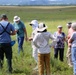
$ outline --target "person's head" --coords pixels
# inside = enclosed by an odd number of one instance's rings
[[[47,26],[43,23],[39,23],[37,30],[39,32],[46,32],[47,30]]]
[[[6,14],[2,14],[0,17],[0,20],[8,20],[7,15]]]
[[[21,22],[20,21],[20,17],[18,16],[14,16],[14,17],[13,21],[17,23]]]
[[[38,28],[38,21],[36,20],[32,20],[30,24],[28,25],[32,26],[33,30],[37,28]]]
[[[70,22],[68,23],[67,24],[68,29],[71,28],[72,22]]]
[[[71,26],[74,31],[76,31],[76,22],[72,23],[72,26]]]
[[[61,33],[62,32],[62,28],[64,28],[60,25],[56,28],[58,28],[58,32]]]

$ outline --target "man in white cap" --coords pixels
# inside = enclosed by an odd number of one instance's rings
[[[68,46],[67,55],[66,53],[67,60],[69,67],[70,67],[74,66],[72,65],[71,52],[71,47]],[[71,27],[72,23],[70,21],[67,25],[68,29],[67,41],[68,43],[68,41],[71,36],[73,32],[73,29]]]
[[[33,36],[29,37],[29,41],[31,41],[32,43],[32,47],[33,51],[32,55],[34,58],[37,64],[38,64],[38,51],[36,46],[34,45],[32,41],[35,35],[37,34],[38,22],[37,20],[32,20],[30,24],[31,27],[32,25],[33,33],[32,31],[32,35]],[[38,69],[38,65],[33,69],[36,70]]]
[[[54,39],[54,38],[50,32],[47,32],[47,27],[44,23],[40,23],[37,29],[38,32],[37,33],[33,39],[33,43],[38,49],[38,63],[39,75],[44,75],[44,69],[46,70],[46,75],[50,75],[51,74],[50,71],[50,52],[49,39],[55,40]],[[44,67],[45,67],[46,68],[44,68]]]
[[[15,30],[17,34],[18,47],[18,53],[19,55],[21,50],[23,53],[23,46],[24,38],[27,42],[27,33],[26,28],[24,24],[20,19],[20,17],[16,16],[14,16],[14,21],[13,19],[14,23],[15,24],[13,24],[15,28]]]

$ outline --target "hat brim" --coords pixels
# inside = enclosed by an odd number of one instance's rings
[[[12,20],[15,22],[20,20],[20,16],[19,18],[15,20],[16,19]]]
[[[59,28],[64,28],[62,27],[56,27]]]
[[[71,26],[71,24],[67,24],[67,26]]]
[[[34,25],[30,23],[29,25],[33,26],[31,25]]]
[[[43,31],[48,28],[47,27],[47,26],[43,28],[37,28],[37,31]]]

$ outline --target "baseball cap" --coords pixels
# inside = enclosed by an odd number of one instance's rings
[[[58,26],[56,27],[58,28],[62,28],[62,26],[60,25]]]
[[[67,25],[67,26],[71,26],[72,22],[68,22]]]
[[[7,17],[7,15],[6,14],[2,14],[0,17],[1,18],[6,19]]]

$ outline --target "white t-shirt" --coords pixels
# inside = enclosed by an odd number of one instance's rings
[[[72,41],[73,39],[72,46],[72,47],[76,47],[76,32],[73,32],[71,36]]]
[[[45,54],[50,53],[49,40],[50,39],[54,40],[54,38],[52,34],[48,32],[43,32],[41,33],[37,33],[33,39],[34,46],[35,45],[38,49],[38,53]]]

